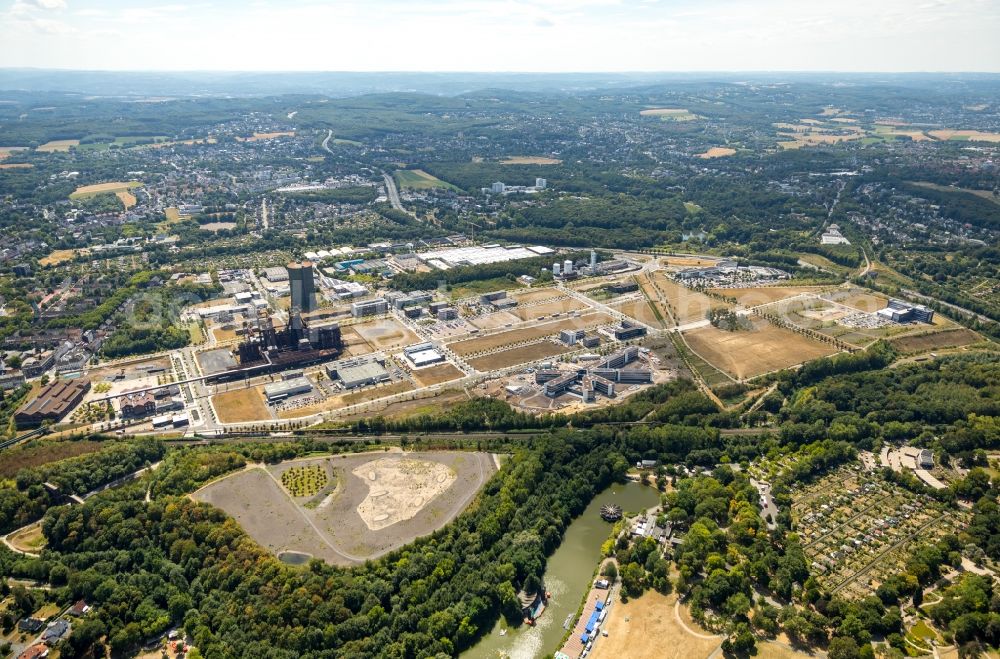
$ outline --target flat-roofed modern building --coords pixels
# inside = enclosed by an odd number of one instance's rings
[[[278,402],[292,396],[310,392],[313,387],[309,380],[304,377],[298,377],[267,384],[264,388],[264,392],[267,399],[270,403]]]

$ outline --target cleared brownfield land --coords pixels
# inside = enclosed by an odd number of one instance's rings
[[[692,350],[712,365],[739,379],[747,378],[790,367],[814,359],[835,353],[836,349],[830,345],[773,325],[763,319],[753,319],[753,330],[728,332],[709,325],[685,333],[685,337]]]
[[[461,356],[482,352],[537,339],[556,334],[565,329],[586,329],[611,322],[611,317],[603,313],[586,313],[578,317],[566,318],[555,321],[542,323],[531,327],[520,328],[494,334],[466,339],[451,343],[448,347]]]
[[[730,289],[709,289],[713,292],[727,297],[736,299],[738,303],[748,307],[756,306],[781,300],[808,292],[817,293],[824,290],[820,287],[779,287],[765,287]]]
[[[495,352],[485,356],[470,360],[469,364],[478,371],[487,371],[505,368],[565,353],[570,349],[566,347],[549,341],[543,341],[507,350]]]
[[[687,288],[669,279],[661,273],[654,273],[653,278],[654,289],[663,294],[671,307],[672,314],[680,325],[687,323],[704,320],[711,309],[728,307],[726,303],[712,298],[704,294]]]
[[[260,391],[253,387],[220,393],[212,397],[212,403],[220,422],[225,423],[238,423],[270,419],[271,416]]]
[[[462,377],[463,372],[449,362],[414,371],[412,375],[420,386],[429,386],[453,380]]]
[[[571,297],[567,297],[562,299],[556,299],[549,301],[516,308],[513,313],[519,318],[524,321],[533,320],[545,316],[551,316],[558,313],[566,313],[581,310],[587,308],[587,305]]]
[[[419,337],[394,319],[389,318],[366,322],[349,326],[375,350],[382,350],[405,346],[419,342]]]
[[[645,299],[639,299],[616,304],[608,305],[624,314],[652,327],[662,328],[666,327],[665,323],[660,321],[657,317],[653,309]]]

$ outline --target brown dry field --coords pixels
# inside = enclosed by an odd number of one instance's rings
[[[70,140],[56,140],[50,141],[37,147],[36,150],[40,152],[68,152],[71,146],[78,146],[80,142],[76,139]]]
[[[570,350],[566,347],[548,340],[494,353],[468,361],[477,370],[482,372],[506,368],[517,365],[562,354]]]
[[[474,337],[469,339],[465,339],[448,344],[449,348],[461,356],[498,348],[503,346],[537,339],[556,334],[565,329],[589,328],[608,323],[612,320],[606,313],[587,313],[577,317],[560,319],[556,321],[542,323],[536,326],[516,329],[485,336]]]
[[[212,403],[218,416],[219,421],[223,423],[239,423],[270,419],[271,415],[260,390],[254,386],[250,388],[230,391],[217,394],[212,397]]]
[[[252,137],[246,139],[246,141],[254,141],[267,140],[282,137],[295,137],[295,131],[276,131],[278,132],[261,133],[255,132]]]
[[[686,268],[691,267],[713,266],[721,259],[710,257],[682,256],[668,256],[660,259],[661,263],[669,266]]]
[[[641,116],[653,116],[665,118],[675,119],[679,121],[696,119],[698,117],[687,109],[679,108],[650,108],[639,111]]]
[[[463,376],[462,371],[450,363],[444,363],[430,367],[413,371],[412,376],[420,386],[429,386],[457,379]]]
[[[521,304],[536,303],[555,298],[564,296],[566,294],[554,286],[549,288],[531,289],[511,294],[510,297],[514,298]]]
[[[11,170],[16,169],[30,169],[34,167],[34,165],[30,163],[12,163],[8,164],[0,164],[0,169],[7,169]]]
[[[959,347],[978,342],[982,338],[971,330],[961,328],[959,329],[936,332],[922,335],[896,338],[890,341],[895,348],[903,353],[920,352],[950,347]]]
[[[386,350],[418,343],[420,339],[417,335],[394,319],[388,318],[351,325],[350,327],[375,350]]]
[[[665,295],[672,307],[678,324],[683,324],[696,321],[704,320],[711,309],[728,307],[728,305],[721,301],[713,299],[702,293],[696,292],[668,279],[661,273],[655,273],[653,278],[658,287]]]
[[[221,343],[236,340],[238,337],[236,330],[231,329],[213,328],[212,333],[217,343]]]
[[[561,164],[563,160],[541,156],[511,156],[500,161],[500,164],[509,165],[552,165]]]
[[[63,250],[55,250],[45,257],[39,260],[39,264],[42,266],[56,265],[70,260],[74,258],[76,251],[72,249],[65,249]]]
[[[648,591],[640,597],[624,603],[617,601],[610,607],[608,617],[601,629],[608,630],[608,636],[598,638],[590,655],[593,659],[616,659],[623,656],[632,659],[707,659],[721,644],[722,638],[702,639],[691,635],[678,623],[674,613],[675,594],[663,595],[655,591]]]
[[[611,304],[610,306],[618,311],[652,327],[665,328],[665,324],[658,320],[653,310],[645,299],[639,299],[617,304]]]
[[[943,130],[933,130],[928,133],[933,137],[940,140],[949,140],[957,138],[971,141],[1000,142],[1000,133],[994,132],[986,132],[975,130],[958,130],[947,129]]]
[[[818,293],[824,289],[820,287],[784,287],[776,286],[774,287],[764,287],[733,289],[709,289],[713,292],[736,299],[738,303],[744,306],[755,306],[773,302],[796,296],[802,293],[813,292]]]
[[[356,404],[367,402],[413,390],[415,385],[406,379],[392,383],[364,388],[359,391],[333,396],[319,402],[293,409],[278,411],[278,417],[283,419],[309,416],[317,413],[330,411]]]
[[[431,396],[411,400],[394,402],[383,406],[377,411],[378,415],[388,418],[400,418],[425,414],[436,414],[454,404],[470,399],[463,390],[448,389]],[[337,417],[341,420],[348,421],[371,418],[375,413],[367,411]]]
[[[133,194],[127,191],[119,191],[115,193],[118,198],[124,205],[126,210],[128,210],[137,204],[137,198]]]
[[[873,294],[862,292],[853,292],[843,298],[837,297],[833,298],[835,301],[863,312],[870,313],[874,312],[886,307],[888,303],[887,299]]]
[[[549,301],[528,306],[515,308],[513,312],[517,317],[524,321],[534,320],[543,316],[551,316],[556,313],[566,313],[581,310],[587,308],[587,305],[574,298],[568,297],[567,298]]]
[[[709,159],[730,156],[736,154],[736,150],[728,147],[712,147],[698,156],[703,159]]]
[[[108,183],[95,184],[78,187],[70,196],[72,198],[79,198],[91,195],[113,192],[115,193],[135,187],[139,187],[142,185],[137,182],[106,182]]]
[[[0,161],[1,161],[7,158],[11,155],[20,151],[28,150],[28,147],[0,147]]]
[[[739,379],[743,379],[786,368],[837,352],[832,346],[771,324],[761,319],[753,319],[754,330],[730,332],[709,326],[686,332],[684,336],[692,350],[712,365]]]
[[[489,330],[496,329],[508,324],[515,325],[521,322],[519,318],[512,313],[505,311],[501,311],[469,319],[470,324],[482,330]]]

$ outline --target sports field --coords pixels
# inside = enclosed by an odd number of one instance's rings
[[[684,336],[691,349],[709,363],[739,379],[749,378],[789,367],[838,352],[833,346],[773,325],[765,320],[753,318],[753,330],[731,332],[708,326],[686,332]]]
[[[395,171],[394,175],[397,183],[401,188],[416,189],[447,188],[458,190],[455,186],[439,179],[421,169],[407,170],[400,169]]]

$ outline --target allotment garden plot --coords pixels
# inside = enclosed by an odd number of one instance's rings
[[[856,462],[839,468],[811,484],[793,488],[792,516],[794,525],[810,564],[810,571],[829,592],[850,598],[868,597],[888,577],[901,571],[915,548],[965,528],[969,513],[952,509],[926,495],[918,495],[884,479],[876,472],[864,472]]]
[[[196,499],[217,506],[236,519],[252,538],[287,562],[300,563],[313,556],[340,565],[356,564],[381,555],[439,529],[464,510],[497,468],[492,454],[461,452],[402,453],[386,451],[362,454],[325,456],[290,461],[276,465],[257,465],[210,484],[193,494]]]

